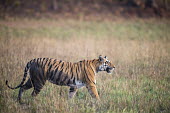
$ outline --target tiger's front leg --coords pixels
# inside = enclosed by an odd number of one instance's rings
[[[75,87],[70,87],[69,92],[69,97],[70,99],[74,97],[78,89]]]
[[[86,85],[86,86],[88,90],[88,91],[92,97],[98,99],[96,100],[100,100],[96,87],[96,85],[92,83],[93,84],[90,84]]]

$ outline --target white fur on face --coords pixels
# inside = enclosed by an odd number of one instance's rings
[[[105,71],[108,66],[108,64],[104,63],[103,64],[99,66],[99,71]]]
[[[106,62],[103,63],[103,64],[99,66],[99,71],[106,71],[107,67],[109,67],[108,63],[105,63],[107,62],[111,62],[106,58],[108,57],[103,58],[105,59]]]

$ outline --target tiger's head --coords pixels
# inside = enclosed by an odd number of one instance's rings
[[[99,61],[98,66],[97,72],[100,71],[105,71],[110,74],[112,73],[115,68],[115,66],[108,60],[106,56],[104,57],[103,58],[100,54],[98,61]]]

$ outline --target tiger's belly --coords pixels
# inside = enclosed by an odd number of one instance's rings
[[[74,84],[69,84],[69,86],[73,87],[80,88],[84,87],[86,84],[79,80],[76,80]]]
[[[69,77],[67,80],[63,81],[62,80],[58,80],[55,78],[52,81],[51,79],[48,79],[49,82],[53,83],[53,84],[60,85],[60,86],[70,86],[70,87],[81,88],[84,87],[87,84],[83,83],[81,80],[71,79]],[[68,80],[69,79],[69,80]]]

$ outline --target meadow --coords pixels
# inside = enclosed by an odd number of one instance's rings
[[[81,112],[90,113],[94,112],[101,113],[123,113],[168,113],[170,110],[170,22],[165,19],[120,19],[100,21],[90,20],[61,19],[47,19],[49,18],[36,19],[24,18],[20,19],[14,18],[16,19],[0,20],[0,112],[3,113],[47,113],[83,113]],[[68,87],[54,85],[48,82],[45,85],[39,95],[35,98],[31,97],[32,88],[23,94],[23,102],[26,103],[20,105],[17,101],[18,89],[14,90],[8,89],[4,82],[8,79],[11,86],[15,86],[19,84],[23,77],[24,68],[27,62],[34,58],[43,57],[48,57],[66,61],[75,62],[86,59],[93,59],[98,58],[99,55],[107,56],[109,60],[115,64],[116,69],[111,75],[104,72],[97,73],[97,87],[101,100],[97,101],[90,96],[86,88],[79,89],[77,95],[72,99],[68,99]]]

